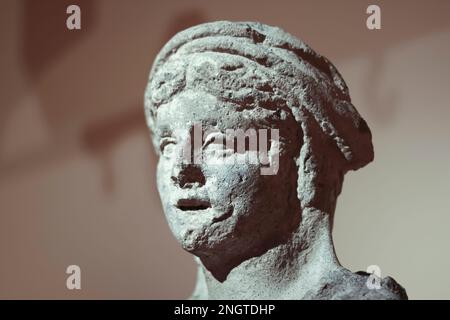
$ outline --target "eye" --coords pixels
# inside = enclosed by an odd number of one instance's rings
[[[162,138],[160,142],[160,151],[162,155],[166,156],[170,156],[173,152],[175,147],[176,141],[174,138],[168,137],[164,137],[166,138]]]
[[[257,151],[258,149],[256,135],[252,137],[246,135],[237,137],[235,134],[231,134],[227,135],[219,132],[215,132],[208,135],[203,146],[204,150],[216,152],[216,155],[223,155],[228,156],[232,154],[243,154],[248,152]]]

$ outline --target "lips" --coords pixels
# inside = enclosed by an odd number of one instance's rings
[[[181,199],[177,201],[176,207],[183,211],[200,211],[205,210],[211,208],[211,204],[208,200],[196,199]]]

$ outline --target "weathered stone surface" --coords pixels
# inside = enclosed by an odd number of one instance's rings
[[[301,41],[278,28],[252,22],[234,22],[220,21],[196,26],[179,33],[166,44],[154,61],[145,95],[145,113],[155,149],[160,158],[157,169],[157,184],[166,217],[173,233],[184,249],[195,255],[199,266],[197,285],[192,298],[217,299],[405,299],[405,290],[389,277],[382,280],[380,289],[368,289],[366,275],[352,273],[339,264],[334,251],[331,234],[336,200],[341,190],[344,174],[350,170],[357,170],[373,160],[373,150],[369,128],[352,104],[346,84],[334,66]],[[257,144],[252,146],[250,137],[243,148],[228,145],[228,129],[255,130],[258,142],[264,140],[258,130],[265,129],[270,132],[267,155],[268,163],[263,162],[264,146]],[[258,163],[238,161],[254,154],[260,157]],[[226,163],[213,161],[223,157],[231,161]],[[192,146],[200,138],[200,146]]]

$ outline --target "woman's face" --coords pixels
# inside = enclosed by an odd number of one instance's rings
[[[282,110],[277,112],[257,107],[251,110],[237,111],[234,104],[221,101],[209,94],[198,91],[186,91],[179,94],[170,102],[159,107],[156,119],[155,138],[159,141],[160,156],[157,168],[157,184],[166,218],[174,235],[186,250],[199,256],[222,255],[232,256],[241,252],[256,253],[283,234],[300,214],[297,196],[297,169],[294,158],[298,156],[301,145],[298,124]],[[279,129],[279,141],[275,141],[275,133],[267,144],[270,152],[278,158],[277,170],[276,174],[267,175],[261,174],[268,165],[242,160],[260,150],[254,150],[247,144],[242,151],[221,142],[233,140],[227,138],[227,129],[242,130]],[[201,134],[200,144],[192,141]]]

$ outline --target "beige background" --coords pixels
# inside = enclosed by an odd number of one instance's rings
[[[450,191],[450,1],[262,1],[136,1],[64,1],[1,1],[0,8],[0,298],[183,298],[190,294],[195,280],[195,267],[191,256],[183,252],[172,237],[164,219],[155,186],[155,157],[151,149],[142,111],[142,97],[149,69],[157,51],[176,31],[191,25],[213,20],[256,20],[281,27],[304,40],[336,64],[349,85],[354,103],[372,128],[376,161],[360,171],[348,174],[337,209],[334,235],[337,253],[342,263],[353,271],[362,270],[373,264],[380,266],[383,275],[391,275],[406,288],[410,298],[450,298],[449,257]],[[73,3],[80,4],[82,12],[82,30],[69,32],[65,27],[66,6]],[[366,8],[372,2],[382,7],[382,31],[370,31],[365,28]],[[65,286],[65,268],[75,263],[82,268],[82,291],[68,291]]]

